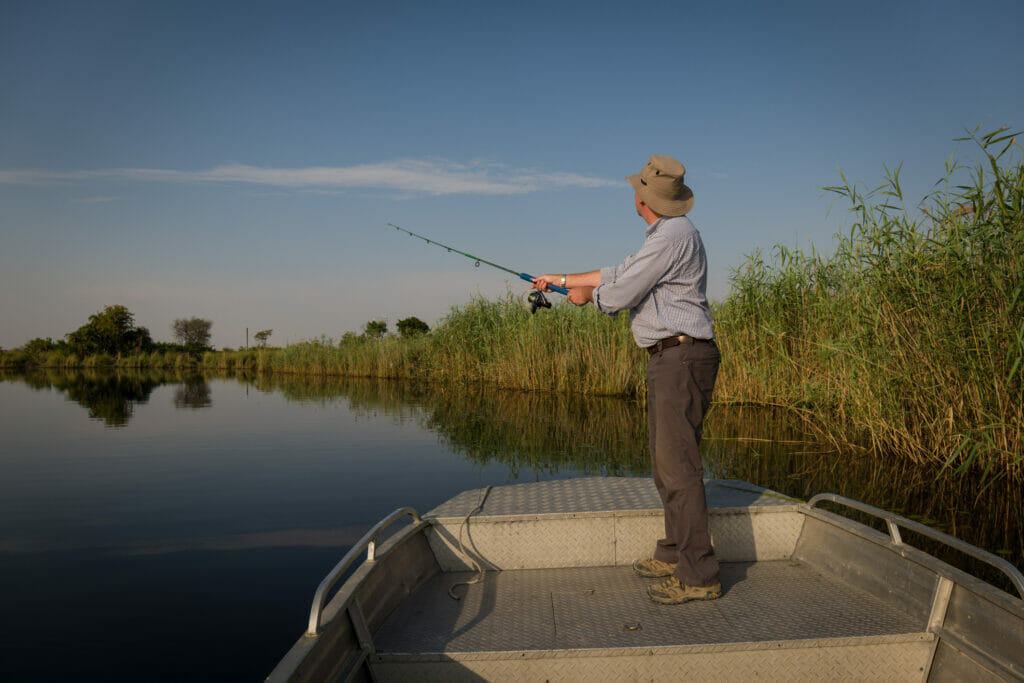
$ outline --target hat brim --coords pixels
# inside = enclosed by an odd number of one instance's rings
[[[641,182],[641,173],[626,177],[642,201],[654,211],[663,216],[681,216],[687,214],[692,208],[694,204],[694,196],[692,190],[684,184],[682,198],[675,200],[667,199],[654,194],[650,188]]]

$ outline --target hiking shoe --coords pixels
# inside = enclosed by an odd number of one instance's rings
[[[635,573],[642,577],[649,578],[658,578],[672,575],[676,567],[676,563],[669,563],[660,561],[653,558],[647,558],[634,561],[632,568]]]
[[[675,576],[671,576],[663,582],[650,586],[647,590],[648,596],[654,601],[661,604],[678,604],[693,600],[711,600],[719,598],[722,593],[721,583],[716,583],[709,586],[698,587],[682,584]]]

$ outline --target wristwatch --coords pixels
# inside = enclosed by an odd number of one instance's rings
[[[564,288],[566,287],[566,282],[567,274],[563,274],[561,277],[561,287]]]

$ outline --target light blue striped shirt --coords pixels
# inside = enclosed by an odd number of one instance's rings
[[[639,346],[648,347],[667,337],[685,334],[695,338],[709,339],[714,337],[713,321],[706,295],[707,262],[704,247],[698,231],[686,216],[660,218],[647,228],[645,241],[638,253],[628,256],[621,265],[600,269],[601,283],[592,293],[597,310],[610,315],[629,309],[633,337]]]

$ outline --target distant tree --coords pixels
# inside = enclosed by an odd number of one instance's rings
[[[211,337],[210,330],[212,326],[212,321],[196,317],[186,319],[176,319],[171,326],[175,339],[189,351],[197,352],[208,349]]]
[[[259,331],[254,334],[254,339],[261,347],[265,347],[268,339],[272,334],[273,330],[271,329]]]
[[[149,349],[153,344],[148,328],[134,326],[134,316],[124,305],[105,306],[104,310],[90,316],[89,322],[66,336],[68,343],[76,353],[86,354],[105,353],[114,354]]]
[[[387,324],[385,320],[367,321],[364,330],[364,334],[368,337],[377,338],[381,338],[387,334]]]
[[[135,329],[133,344],[134,350],[140,351],[150,349],[155,346],[148,328],[140,326]]]
[[[341,337],[339,341],[339,347],[343,347],[360,343],[366,338],[352,331],[346,331]]]
[[[422,334],[429,332],[429,326],[417,317],[413,316],[398,321],[397,324],[398,331],[403,338],[407,338]]]
[[[53,340],[52,338],[41,338],[37,337],[27,342],[21,347],[24,352],[31,354],[35,354],[54,350],[59,347]]]

